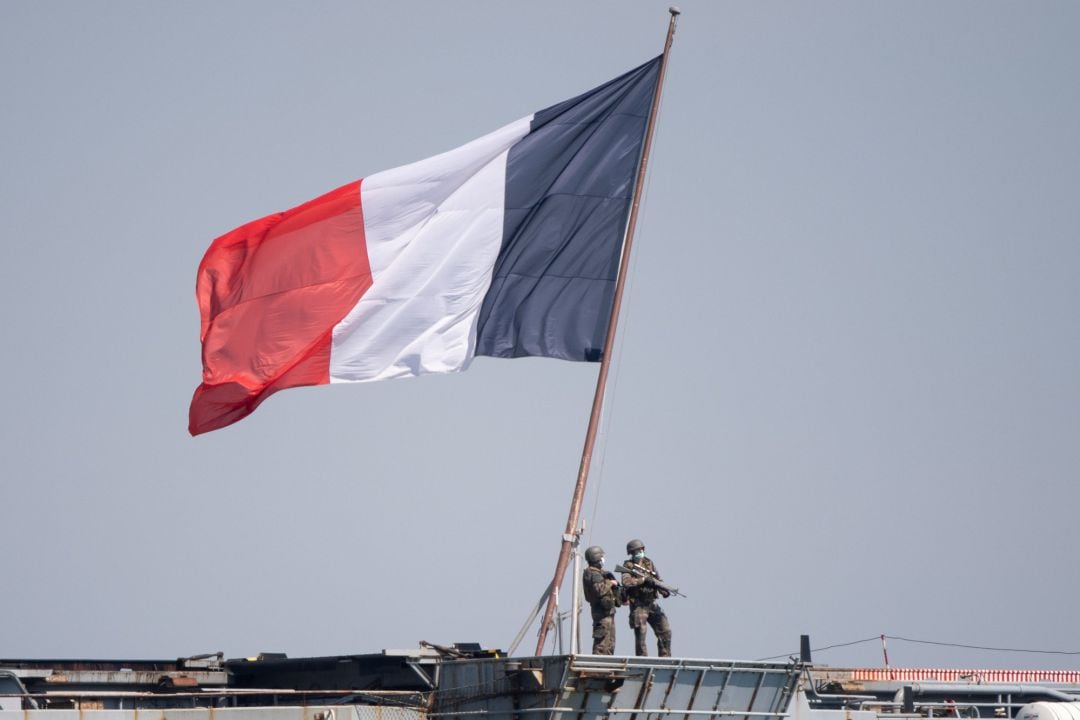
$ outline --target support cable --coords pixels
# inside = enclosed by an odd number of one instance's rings
[[[917,644],[985,651],[1004,653],[1015,653],[1080,656],[1080,651],[1012,648],[977,645],[918,639],[888,635],[877,635],[870,638],[835,644],[819,648],[813,648],[810,653],[816,653],[838,648],[878,641],[884,639]],[[799,656],[799,651],[760,658],[756,661],[766,661]]]

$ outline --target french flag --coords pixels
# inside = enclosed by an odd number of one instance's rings
[[[502,357],[541,356],[595,362],[602,357],[623,240],[650,109],[657,86],[661,56],[588,92],[530,115],[449,152],[353,182],[295,208],[250,222],[214,240],[199,266],[196,292],[201,315],[203,379],[190,404],[189,431],[193,436],[226,426],[246,416],[275,391],[297,386],[370,381],[464,370],[476,355]]]

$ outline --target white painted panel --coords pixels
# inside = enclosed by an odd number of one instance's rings
[[[460,371],[471,361],[475,347],[477,319],[502,242],[506,160],[509,148],[529,131],[531,116],[446,153],[363,179],[361,189],[367,250],[374,284],[334,330],[330,364],[330,382],[356,382]]]

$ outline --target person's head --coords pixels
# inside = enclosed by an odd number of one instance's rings
[[[592,546],[585,550],[585,558],[587,563],[592,566],[598,567],[602,567],[605,558],[603,549],[599,546]]]
[[[635,560],[639,560],[645,557],[645,546],[642,540],[638,539],[632,539],[626,545],[627,554]]]

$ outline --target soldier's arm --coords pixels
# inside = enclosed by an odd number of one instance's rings
[[[654,577],[656,581],[663,582],[655,563],[650,563],[650,570]],[[657,588],[657,591],[665,598],[670,597],[670,592],[663,589]]]
[[[615,592],[615,587],[605,577],[602,583],[598,583],[597,588],[601,602],[602,607],[606,610],[611,610],[620,604]]]
[[[646,579],[645,577],[639,577],[631,573],[622,573],[622,584],[624,587],[631,588],[639,587],[645,583]]]

